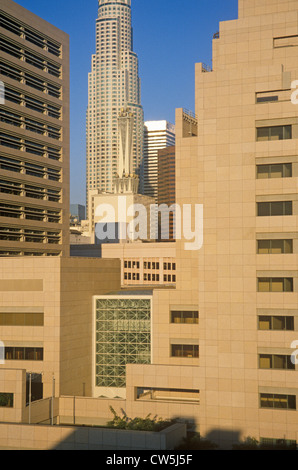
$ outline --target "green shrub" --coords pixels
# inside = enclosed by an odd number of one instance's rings
[[[124,410],[122,408],[122,416],[119,416],[114,409],[110,405],[110,409],[114,417],[112,421],[108,422],[107,426],[111,428],[120,429],[142,431],[146,431],[159,432],[173,424],[174,424],[174,420],[164,420],[156,417],[150,418],[150,414],[143,418],[137,417],[133,419],[128,417]]]

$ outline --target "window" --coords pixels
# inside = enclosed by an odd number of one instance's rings
[[[293,292],[293,278],[258,278],[258,292]]]
[[[259,368],[262,369],[278,369],[295,370],[295,364],[293,364],[291,360],[291,356],[287,355],[280,355],[272,354],[274,355],[266,354],[260,354],[259,357]]]
[[[16,347],[5,347],[5,359],[8,360],[17,360],[38,361],[43,361],[43,348],[36,348]]]
[[[258,325],[260,330],[281,330],[294,331],[294,317],[292,316],[268,316],[262,315],[258,317]]]
[[[281,126],[263,127],[257,128],[257,141],[263,141],[282,140],[291,139],[292,137],[292,126],[290,125],[284,125],[286,126]]]
[[[297,46],[298,44],[298,37],[297,35],[294,35],[290,36],[280,37],[274,38],[274,48],[285,47],[290,47]]]
[[[136,394],[137,400],[142,400],[149,401],[147,400],[160,401],[180,401],[199,402],[200,396],[200,391],[198,390],[171,389],[169,388],[149,388],[137,387]]]
[[[282,448],[287,447],[291,449],[296,450],[296,441],[293,440],[281,439],[265,438],[261,437],[260,439],[260,443],[262,448],[274,446],[281,446]]]
[[[261,202],[257,203],[257,215],[260,216],[281,216],[292,215],[293,213],[293,206],[292,201],[283,201],[279,202]]]
[[[296,410],[296,396],[294,395],[270,394],[265,393],[261,393],[260,396],[260,404],[261,408],[287,409]]]
[[[282,164],[277,164],[261,165],[257,165],[257,179],[279,178],[280,178],[292,177],[292,164],[290,163],[286,163]]]
[[[190,345],[174,344],[176,345],[171,345],[171,357],[193,358],[198,358],[199,356],[199,346],[197,345]]]
[[[293,253],[293,240],[286,239],[284,240],[258,240],[257,243],[257,253],[260,254],[282,254]]]
[[[13,408],[14,395],[11,393],[0,393],[0,408]]]
[[[29,405],[29,401],[34,402],[43,399],[43,389],[42,376],[41,374],[33,373],[26,373],[26,403],[27,407]],[[30,391],[30,387],[31,389],[31,397],[29,397]]]
[[[171,311],[171,323],[186,324],[198,324],[199,320],[199,312],[197,311]]]
[[[263,96],[257,97],[257,103],[268,102],[274,102],[278,101],[278,97],[277,95],[273,95],[271,96]]]
[[[44,322],[44,313],[0,313],[0,326],[43,326]]]

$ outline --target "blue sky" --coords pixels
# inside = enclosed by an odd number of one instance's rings
[[[238,14],[238,0],[132,0],[132,20],[134,32],[134,51],[138,54],[142,87],[142,104],[144,108],[145,120],[167,120],[174,123],[175,117],[175,109],[181,107],[194,110],[194,67],[197,61],[212,65],[212,38],[214,33],[218,31],[220,21],[236,19]],[[97,0],[16,0],[21,5],[69,34],[70,38],[71,106],[71,151],[70,155],[71,177],[71,203],[85,204],[85,120],[87,101],[87,82],[91,61],[91,56],[95,49],[95,20],[97,16]]]

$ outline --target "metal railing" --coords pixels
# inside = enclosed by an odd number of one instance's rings
[[[193,112],[184,108],[183,109],[183,114],[194,119],[195,120],[199,119],[198,118],[198,116]]]

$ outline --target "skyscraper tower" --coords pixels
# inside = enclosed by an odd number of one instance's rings
[[[132,128],[132,169],[134,174],[139,175],[142,162],[143,146],[143,136],[144,116],[141,104],[140,81],[138,69],[138,57],[133,51],[133,38],[131,22],[131,0],[99,0],[98,18],[96,22],[96,52],[92,57],[92,69],[89,75],[88,89],[89,93],[87,115],[87,182],[86,186],[87,192],[87,206],[90,191],[95,189],[104,192],[113,192],[113,180],[118,172],[118,158],[121,151],[119,125],[119,116],[123,108],[129,108],[133,121]]]
[[[144,160],[142,170],[144,193],[146,195],[155,198],[156,204],[158,200],[158,151],[175,145],[175,126],[165,120],[161,120],[159,121],[146,121],[144,127]]]

